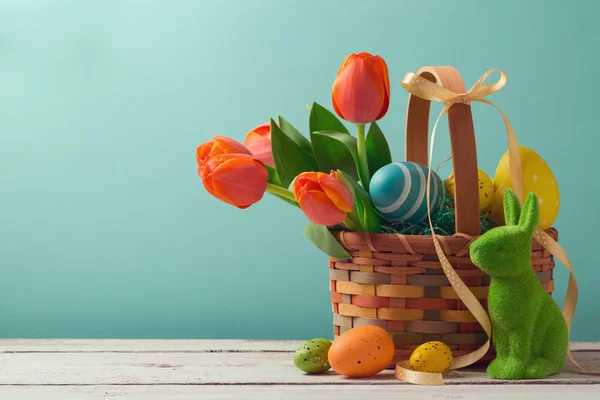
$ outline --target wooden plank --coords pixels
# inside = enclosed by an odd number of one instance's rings
[[[264,351],[275,352],[284,351],[293,352],[305,341],[274,341],[252,340],[166,340],[144,339],[0,339],[0,353],[27,352],[220,352],[260,352]]]
[[[369,379],[347,379],[332,372],[321,375],[306,375],[294,367],[291,353],[269,352],[179,353],[7,353],[0,356],[0,385],[102,385],[106,384],[127,385],[185,384],[206,385],[222,384],[229,385],[281,384],[304,385],[324,384],[329,385],[388,385],[398,383],[393,379],[391,370],[387,370]],[[495,384],[501,382],[489,380],[482,367],[463,370],[446,375],[446,384]],[[553,384],[600,384],[600,377],[577,374],[570,366],[565,372],[544,381]],[[576,352],[576,358],[587,368],[600,370],[600,352]],[[541,381],[513,381],[512,384],[537,383]]]
[[[363,400],[367,398],[375,398],[379,400],[392,399],[433,400],[446,399],[479,400],[483,398],[487,400],[528,400],[536,398],[547,400],[561,400],[575,396],[580,400],[597,400],[600,396],[600,385],[579,386],[565,385],[487,385],[428,387],[420,387],[409,385],[353,386],[330,386],[326,385],[306,386],[286,386],[281,386],[8,386],[0,387],[0,399],[29,400],[33,399],[56,400],[101,399],[156,400],[221,400],[225,399],[232,400],[242,399],[247,400],[279,400],[283,398],[287,400]]]
[[[0,339],[0,353],[27,352],[264,352],[293,352],[304,342],[299,340],[291,341],[276,340],[272,341],[254,340],[173,340],[140,339]],[[600,342],[573,342],[570,347],[574,351],[600,351]]]

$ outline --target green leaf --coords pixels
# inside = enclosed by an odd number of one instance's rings
[[[297,175],[303,172],[310,171],[318,171],[318,166],[314,158],[303,150],[297,143],[283,132],[277,125],[273,119],[271,119],[271,144],[274,161],[279,179],[282,187],[288,188],[290,184]]]
[[[304,234],[314,245],[325,253],[332,257],[339,258],[352,258],[347,252],[333,236],[327,227],[310,222],[304,229]]]
[[[313,154],[312,146],[310,141],[300,133],[297,129],[281,116],[278,116],[280,130],[289,137],[293,141],[302,149],[307,153],[311,155]]]
[[[324,139],[315,135],[316,132],[322,132],[326,131],[333,132],[338,132],[350,136],[349,132],[345,126],[334,114],[317,103],[313,103],[310,109],[309,122],[309,127],[313,151],[315,157],[319,166],[320,171],[328,173],[332,170],[342,167],[342,169],[347,170],[349,165],[352,160],[352,155],[344,149],[343,145],[339,143],[335,143],[330,140]],[[357,174],[349,169],[349,173],[353,174]]]
[[[334,131],[349,134],[349,132],[343,123],[331,112],[322,106],[315,102],[310,108],[309,123],[310,132],[312,133],[318,131]]]
[[[341,181],[347,186],[351,187],[354,192],[354,212],[358,217],[361,230],[367,232],[376,232],[383,222],[380,216],[376,211],[369,194],[367,192],[356,180],[345,173],[344,171],[338,170],[338,175]]]
[[[358,162],[357,141],[355,137],[345,133],[324,131],[318,131],[311,133],[313,146],[319,167],[322,172],[328,173],[332,170],[342,170],[354,178],[358,178],[357,166]],[[316,150],[318,147],[319,151]]]
[[[365,211],[363,202],[356,195],[356,191],[353,183],[354,179],[350,178],[349,176],[338,170],[338,178],[349,190],[354,200],[353,205],[353,211],[348,214],[353,222],[358,225],[359,229],[352,229],[358,231],[364,231],[367,229],[363,228]]]
[[[391,153],[386,138],[376,122],[371,122],[366,140],[366,149],[369,171],[372,176],[377,170],[386,165],[392,163]]]
[[[281,183],[278,176],[276,169],[270,166],[265,164],[265,168],[267,169],[268,173],[268,183],[274,185],[281,187]],[[297,207],[299,207],[298,203],[287,198],[283,196],[278,195],[277,193],[269,192],[272,195],[284,201]]]
[[[268,173],[268,183],[278,186],[282,186],[276,169],[266,164],[264,165]]]

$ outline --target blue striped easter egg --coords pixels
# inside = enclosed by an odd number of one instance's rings
[[[426,191],[428,170],[425,166],[412,162],[398,162],[389,164],[379,169],[373,176],[370,183],[369,189],[372,200],[379,213],[386,219],[393,222],[403,222],[415,224],[425,219],[427,215]],[[442,179],[432,170],[430,199],[432,211],[436,208],[443,196],[444,188]]]

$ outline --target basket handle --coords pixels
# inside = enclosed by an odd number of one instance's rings
[[[478,183],[478,172],[476,146],[471,106],[466,104],[453,104],[448,111],[449,130],[451,142],[452,160],[455,183],[456,232],[476,236],[480,234],[480,221]],[[405,143],[407,161],[428,165],[428,139],[430,102],[409,93],[407,113]],[[416,74],[443,87],[458,93],[466,93],[466,88],[460,75],[455,68],[448,66],[428,66],[420,69]]]

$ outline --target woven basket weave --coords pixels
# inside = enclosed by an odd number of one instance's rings
[[[431,236],[376,234],[352,232],[334,232],[334,236],[353,258],[349,259],[329,258],[331,292],[334,316],[334,333],[336,337],[354,327],[365,325],[377,325],[389,332],[395,343],[396,353],[391,368],[399,360],[408,359],[413,350],[424,342],[438,340],[447,344],[456,356],[468,353],[478,348],[488,338],[482,328],[456,294],[442,270]],[[449,237],[438,236],[447,257],[460,277],[486,309],[490,277],[471,263],[469,255],[469,246],[480,234],[477,165],[474,132],[470,105],[454,104],[448,113],[455,181],[456,235]],[[406,131],[406,160],[427,165],[427,143],[430,102],[409,94]],[[554,291],[553,270],[555,264],[551,253],[534,240],[532,245],[531,264],[545,290],[550,293]],[[424,67],[417,74],[458,93],[466,91],[460,75],[453,67]],[[494,356],[493,349],[480,362],[489,362]],[[557,241],[558,233],[552,228],[546,232]]]

